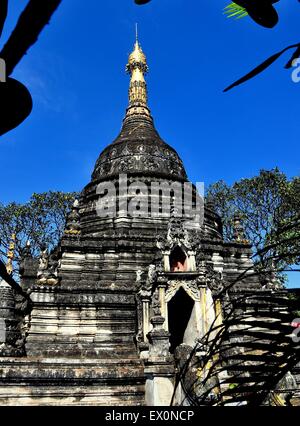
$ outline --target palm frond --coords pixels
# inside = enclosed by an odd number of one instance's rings
[[[231,18],[240,19],[246,16],[248,16],[246,9],[241,6],[237,5],[237,4],[232,2],[224,8],[224,14],[227,15],[228,18]]]

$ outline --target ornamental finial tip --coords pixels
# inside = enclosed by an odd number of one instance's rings
[[[128,64],[126,66],[126,70],[131,76],[129,95],[129,105],[142,106],[147,106],[147,89],[145,79],[144,77],[148,70],[147,62],[145,54],[143,52],[138,40],[138,26],[136,23],[136,39],[133,51],[129,56]]]
[[[136,37],[136,41],[138,44],[138,23],[135,24]]]

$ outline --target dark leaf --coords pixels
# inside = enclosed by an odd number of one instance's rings
[[[138,5],[143,5],[148,3],[152,0],[135,0],[135,3]]]
[[[262,2],[261,4],[253,6],[252,5],[246,8],[247,11],[250,17],[258,24],[267,28],[272,28],[277,24],[279,19],[276,11],[272,5]]]
[[[273,5],[273,4],[278,2],[280,0],[236,0],[233,2],[244,8],[247,12],[250,17],[258,24],[267,28],[273,28],[278,22],[278,15]]]
[[[6,82],[0,83],[0,97],[1,101],[0,110],[0,136],[13,129],[22,123],[28,116],[31,112],[32,108],[32,99],[30,94],[26,87],[18,81],[9,77]]]
[[[299,44],[295,44],[289,46],[277,53],[273,55],[266,60],[261,64],[254,69],[243,77],[224,89],[224,93],[239,85],[247,81],[256,76],[262,72],[275,62],[280,56],[288,50],[291,49],[296,48],[300,45]]]

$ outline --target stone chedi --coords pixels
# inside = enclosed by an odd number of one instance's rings
[[[21,265],[21,286],[31,298],[31,310],[19,320],[22,346],[21,350],[15,351],[13,338],[0,342],[0,405],[168,405],[173,395],[175,374],[174,351],[181,345],[194,346],[215,319],[221,320],[221,291],[245,271],[244,278],[231,288],[231,294],[255,293],[263,295],[274,290],[263,288],[253,271],[251,246],[241,237],[240,228],[234,241],[228,244],[223,241],[221,220],[209,206],[204,209],[194,187],[189,185],[193,205],[199,201],[202,213],[193,216],[193,209],[183,209],[183,214],[177,214],[181,206],[175,196],[189,183],[181,160],[175,150],[162,140],[155,127],[148,104],[145,76],[148,70],[147,60],[137,39],[126,68],[130,76],[129,103],[120,133],[111,145],[106,147],[97,160],[90,183],[84,188],[68,217],[64,234],[57,248],[50,253],[43,247],[39,261],[30,256],[30,247],[25,250]],[[1,299],[0,316],[14,317],[14,299],[6,284],[0,283]],[[106,199],[106,208],[114,214],[99,214],[99,207],[107,192],[102,188],[115,188],[115,193]],[[130,214],[127,207],[138,198],[138,206],[147,206],[148,212]],[[170,198],[170,214],[163,211],[163,201]],[[137,180],[143,190],[134,188]],[[155,211],[150,208],[154,203],[157,207]]]

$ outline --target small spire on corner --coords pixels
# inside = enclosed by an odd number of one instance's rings
[[[13,271],[13,261],[15,256],[16,240],[16,235],[14,232],[11,236],[11,237],[7,254],[7,260],[6,269],[8,274],[11,275],[12,275]]]

